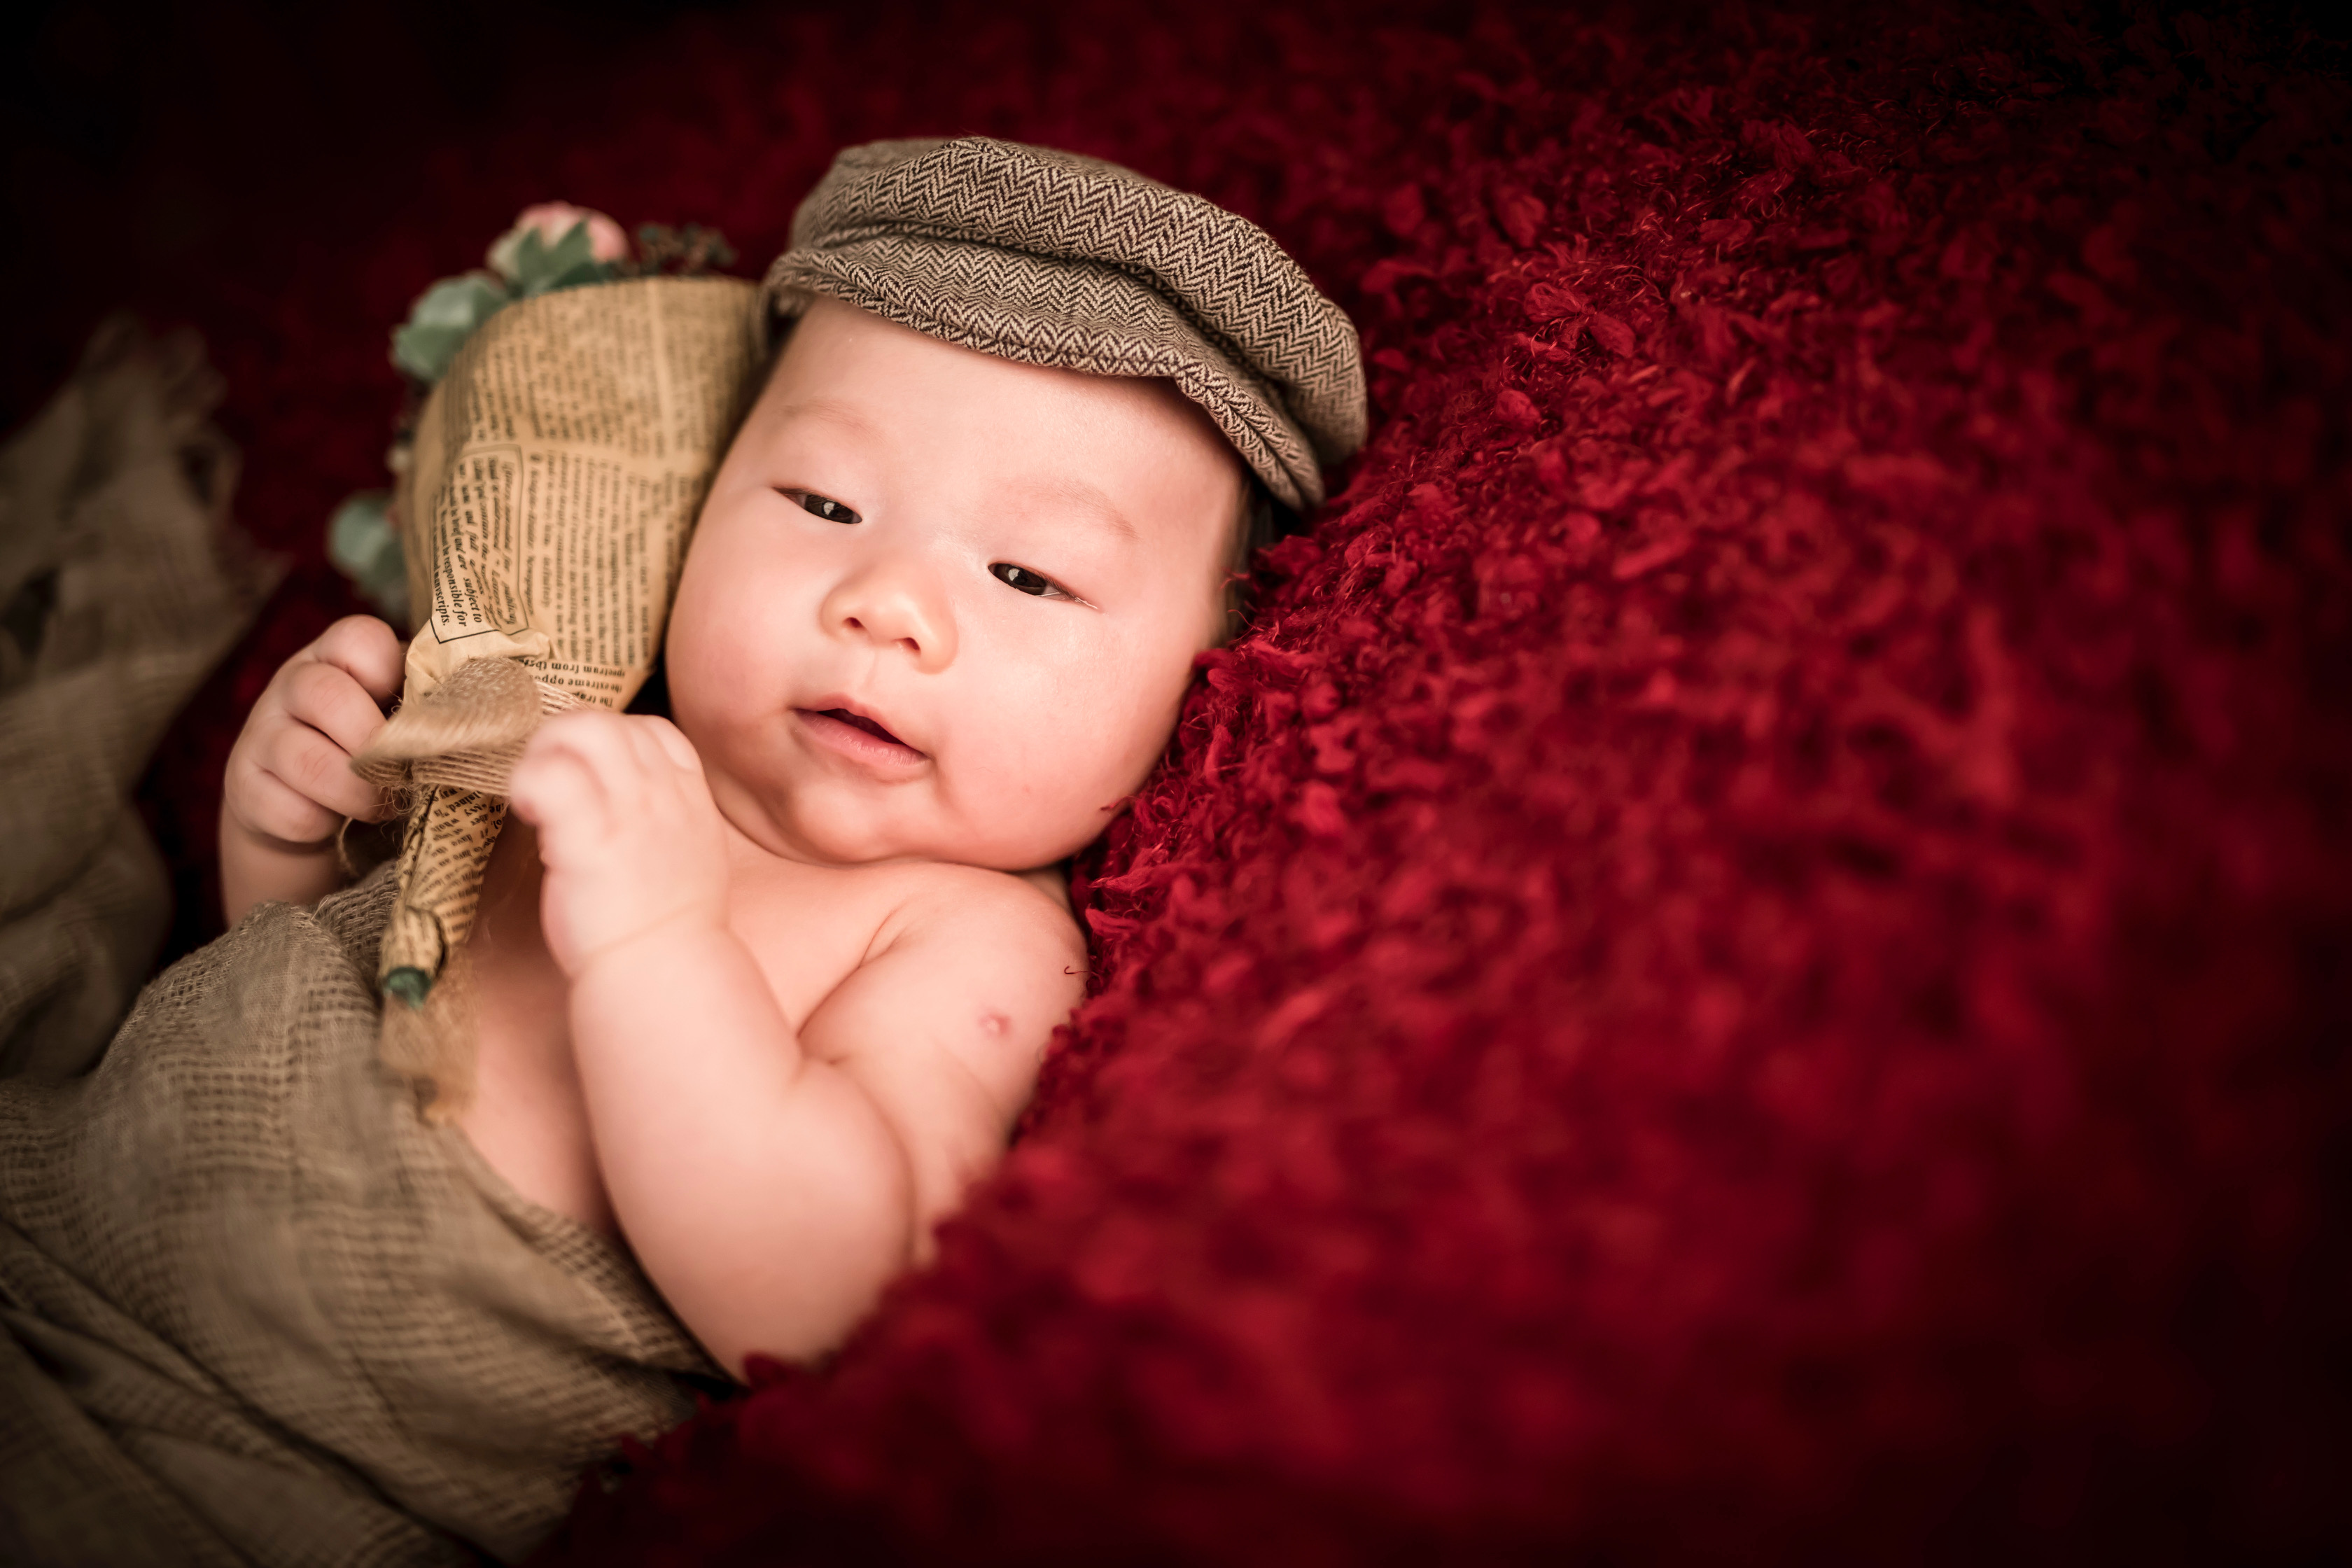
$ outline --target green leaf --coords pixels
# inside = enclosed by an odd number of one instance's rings
[[[541,291],[548,292],[604,282],[611,279],[615,269],[611,265],[590,260],[577,265],[552,278],[544,285]]]
[[[394,333],[393,361],[398,368],[428,383],[438,381],[466,338],[511,300],[509,294],[492,279],[478,272],[437,281],[414,304],[408,322]]]
[[[440,380],[469,331],[455,327],[409,325],[394,331],[391,358],[396,367],[427,384]]]
[[[493,279],[477,271],[436,282],[414,304],[409,321],[417,325],[456,325],[470,331],[509,301],[507,291]]]
[[[352,581],[362,595],[397,621],[405,619],[407,593],[404,542],[390,523],[390,494],[383,491],[366,491],[349,497],[331,516],[328,531],[328,553],[331,563]]]
[[[587,221],[583,219],[574,223],[553,247],[549,256],[549,270],[551,275],[558,275],[582,264],[594,262],[593,242]]]
[[[567,289],[607,281],[618,274],[615,265],[595,260],[588,222],[578,220],[551,248],[535,230],[528,233],[512,256],[515,291],[520,297],[530,297]]]

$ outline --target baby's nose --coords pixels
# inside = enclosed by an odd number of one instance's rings
[[[952,613],[929,574],[910,563],[864,573],[843,584],[828,599],[825,616],[837,634],[906,651],[920,669],[929,671],[946,668],[955,655],[955,634]]]

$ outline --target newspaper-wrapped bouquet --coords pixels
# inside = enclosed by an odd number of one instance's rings
[[[656,224],[642,227],[635,247],[617,222],[604,213],[558,201],[527,206],[486,253],[487,267],[439,280],[416,300],[406,321],[393,332],[391,361],[407,378],[411,395],[387,462],[395,476],[406,470],[417,410],[474,331],[508,304],[551,292],[642,275],[697,276],[732,264],[736,255],[718,232],[690,224],[677,231]],[[376,489],[352,495],[337,510],[329,527],[328,555],[367,601],[396,623],[406,624],[409,615],[404,552],[391,490]]]
[[[471,1098],[472,1043],[445,984],[471,927],[483,870],[506,816],[506,776],[544,714],[587,702],[620,710],[646,681],[658,652],[692,524],[734,426],[762,348],[753,284],[706,272],[732,256],[709,230],[641,229],[637,250],[604,216],[555,204],[530,209],[489,250],[489,268],[435,284],[394,337],[393,360],[412,379],[412,412],[392,453],[394,493],[346,503],[330,528],[336,560],[412,633],[400,707],[352,765],[406,805],[395,874],[400,887],[380,961],[386,1062],[416,1080],[436,1116],[452,1114]]]

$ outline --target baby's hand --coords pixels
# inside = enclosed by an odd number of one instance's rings
[[[379,791],[352,772],[350,760],[385,722],[381,705],[399,691],[403,671],[404,645],[387,624],[373,616],[354,616],[339,621],[280,668],[251,711],[228,759],[224,785],[225,826],[281,847],[318,847],[335,833],[345,817],[374,822],[384,814]]]
[[[349,815],[371,824],[383,816],[383,803],[373,784],[351,771],[351,757],[383,727],[383,706],[400,688],[400,637],[373,616],[345,616],[309,647],[278,667],[228,753],[228,776],[221,786],[221,811],[233,827],[277,844],[322,844]]]
[[[723,930],[730,875],[724,828],[691,743],[668,721],[589,710],[559,715],[541,728],[514,770],[509,785],[512,809],[536,827],[544,875],[541,918],[549,950],[567,975],[574,977],[596,956],[671,923]]]
[[[385,814],[378,790],[351,772],[350,760],[385,722],[380,705],[398,692],[403,676],[403,645],[390,626],[373,616],[351,616],[339,621],[281,667],[257,702],[233,748],[225,773],[220,833],[225,912],[232,923],[262,901],[308,902],[332,889],[341,879],[331,840],[346,816],[373,822]]]

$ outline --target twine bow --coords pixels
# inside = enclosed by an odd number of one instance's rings
[[[512,769],[530,739],[548,715],[584,705],[578,695],[534,676],[516,659],[502,657],[471,659],[429,693],[405,703],[352,761],[353,771],[404,805],[422,789],[439,786],[504,797]]]

